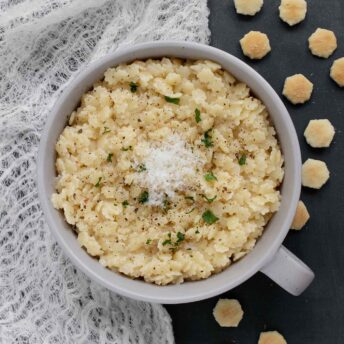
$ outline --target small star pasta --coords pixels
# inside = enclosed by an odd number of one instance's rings
[[[278,210],[280,202],[279,186],[283,178],[283,157],[266,108],[262,102],[251,94],[248,87],[212,61],[202,60],[198,61],[163,58],[155,60],[136,61],[111,68],[105,72],[104,79],[83,95],[79,106],[72,114],[56,144],[57,157],[56,162],[57,176],[56,191],[52,196],[53,206],[62,210],[67,221],[77,233],[79,243],[105,267],[126,275],[160,285],[203,279],[221,271],[251,251],[272,215]]]

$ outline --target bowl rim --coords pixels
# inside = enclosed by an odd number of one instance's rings
[[[165,41],[161,42],[147,42],[121,48],[93,62],[81,70],[67,85],[54,104],[45,124],[40,141],[37,159],[37,184],[40,203],[49,227],[54,236],[66,254],[76,266],[82,270],[87,276],[109,289],[125,296],[138,300],[156,303],[174,304],[191,302],[209,298],[218,295],[239,285],[259,271],[265,264],[271,260],[281,245],[288,231],[294,215],[301,188],[301,153],[295,128],[288,112],[279,96],[265,79],[252,68],[236,57],[219,49],[204,44],[179,41]],[[78,253],[74,252],[63,236],[55,220],[56,216],[50,200],[51,195],[47,195],[46,188],[43,181],[46,179],[45,164],[49,135],[53,128],[55,117],[59,115],[61,107],[68,97],[69,92],[82,84],[92,71],[102,69],[103,73],[111,66],[116,66],[120,57],[126,56],[145,51],[171,49],[198,52],[205,55],[211,55],[210,60],[214,60],[214,55],[226,60],[261,85],[269,95],[279,109],[291,140],[289,149],[293,151],[294,157],[293,171],[295,178],[290,198],[290,206],[285,212],[283,225],[275,236],[272,244],[266,253],[262,253],[254,265],[241,273],[240,278],[198,293],[195,291],[195,295],[179,295],[169,296],[167,292],[162,295],[157,291],[148,295],[133,287],[129,288],[117,285],[102,277],[83,260]],[[152,58],[163,57],[171,57],[172,54],[161,54],[152,54]],[[187,282],[194,284],[205,283],[209,279]],[[174,288],[179,285],[170,285],[168,286],[154,286],[158,288]],[[180,53],[176,53],[173,57],[186,58]],[[132,284],[136,280],[128,278],[128,284]],[[109,270],[112,273],[123,277],[122,274]],[[137,58],[131,59],[127,58],[127,63]],[[230,74],[235,74],[233,70],[229,70]],[[250,256],[254,250],[245,255]],[[246,82],[250,88],[250,83]],[[222,274],[226,269],[218,274]]]

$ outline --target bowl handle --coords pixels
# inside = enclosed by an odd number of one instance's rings
[[[291,252],[283,246],[281,246],[275,255],[260,271],[269,277],[280,286],[292,295],[297,296],[301,294],[310,284],[314,278],[314,274],[312,270]]]

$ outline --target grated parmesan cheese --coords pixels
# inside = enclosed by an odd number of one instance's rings
[[[200,158],[192,152],[191,147],[178,135],[174,134],[158,146],[154,145],[149,146],[142,162],[147,169],[141,173],[137,173],[136,180],[141,187],[146,188],[149,193],[149,199],[148,204],[153,205],[161,205],[167,196],[170,200],[174,197],[176,191],[183,189],[186,185],[190,185],[190,181],[194,176],[197,168],[202,162]]]

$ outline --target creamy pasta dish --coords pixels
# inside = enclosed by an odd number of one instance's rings
[[[54,207],[62,210],[66,220],[75,230],[79,243],[104,266],[133,278],[138,278],[161,285],[205,278],[222,270],[251,251],[270,218],[279,209],[280,199],[279,187],[283,178],[283,159],[274,128],[270,122],[267,110],[262,102],[251,94],[247,85],[238,81],[218,64],[205,60],[196,61],[162,58],[119,65],[106,71],[103,79],[94,85],[93,89],[83,95],[79,106],[72,114],[56,145],[56,167],[57,171],[56,192],[51,196]]]

